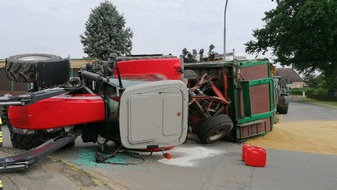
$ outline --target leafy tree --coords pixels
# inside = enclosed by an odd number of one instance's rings
[[[324,74],[321,74],[317,76],[314,74],[309,74],[304,77],[304,79],[305,83],[310,87],[315,88],[319,88],[317,87],[323,88],[325,83]]]
[[[251,40],[246,43],[246,52],[251,54],[255,53],[257,54],[261,53],[264,54],[269,50],[278,58],[275,60],[283,65],[292,65],[295,69],[305,73],[310,73],[315,70],[319,70],[324,74],[326,82],[325,86],[329,89],[330,94],[337,91],[337,10],[337,0],[276,0],[277,7],[269,11],[265,12],[265,16],[262,20],[267,24],[261,29],[253,30],[253,35],[257,40]]]
[[[132,47],[132,41],[133,33],[131,29],[125,26],[126,23],[123,15],[118,12],[115,5],[108,1],[100,3],[98,7],[94,8],[89,16],[89,18],[85,24],[86,28],[84,35],[80,35],[81,41],[84,47],[84,52],[88,54],[90,58],[95,58],[103,60],[107,60],[110,53],[125,54],[130,54]]]

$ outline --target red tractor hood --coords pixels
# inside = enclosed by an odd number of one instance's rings
[[[36,103],[25,106],[10,106],[9,111],[9,116],[10,122],[14,127],[24,129],[37,130],[55,128],[75,125],[77,124],[101,121],[105,119],[105,107],[103,99],[99,96],[94,94],[78,94],[74,95],[63,95],[57,96],[36,102]]]

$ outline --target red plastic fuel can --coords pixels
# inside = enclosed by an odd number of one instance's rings
[[[250,145],[246,144],[245,143],[242,147],[242,153],[241,157],[242,155],[242,160],[245,161],[245,153],[248,147],[250,147]]]
[[[266,164],[266,160],[267,154],[265,149],[261,147],[257,146],[252,146],[245,144],[242,148],[242,160],[244,160],[247,166],[260,167],[264,167]]]

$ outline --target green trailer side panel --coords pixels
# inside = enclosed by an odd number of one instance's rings
[[[244,105],[247,105],[245,106],[244,107],[244,116],[247,117],[252,117],[251,103],[250,98],[250,81],[242,81],[241,84],[243,97],[243,101]]]
[[[274,82],[271,76],[269,61],[262,60],[264,61],[250,61],[242,62],[235,67],[231,66],[225,68],[229,74],[229,95],[232,100],[232,104],[230,106],[230,115],[234,122],[236,130],[232,132],[232,137],[237,141],[241,141],[258,135],[265,134],[271,131],[273,126],[275,109],[274,94]]]

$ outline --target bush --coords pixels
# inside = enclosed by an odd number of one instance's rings
[[[317,88],[296,88],[291,90],[291,93],[294,95],[302,95],[304,90],[306,96],[309,98],[311,98],[321,100],[327,100],[332,99],[328,97],[328,89],[322,88],[323,87],[319,87]]]
[[[312,94],[314,90],[313,88],[293,88],[295,89],[291,89],[291,91],[290,91],[292,95],[301,95],[303,94],[303,90],[307,96],[307,94]]]
[[[323,96],[324,97],[328,95],[328,89],[326,89],[319,87],[321,88],[317,88],[313,91],[312,95],[319,96]]]
[[[290,91],[292,95],[302,95],[302,93],[304,89],[300,88],[294,88],[296,89],[291,89],[291,91]]]
[[[294,95],[302,95],[304,90],[306,96],[309,98],[321,100],[331,100],[332,98],[328,96],[328,89],[322,88],[323,87],[320,87],[316,88],[300,88],[292,89],[291,92]]]

